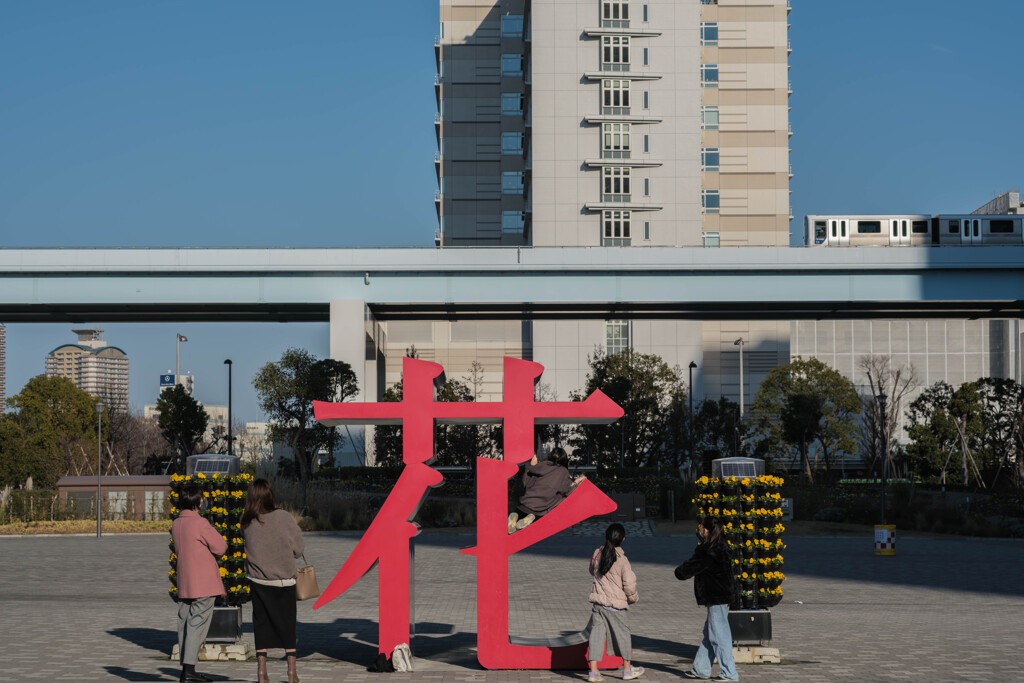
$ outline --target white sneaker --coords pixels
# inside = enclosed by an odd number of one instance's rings
[[[633,680],[642,676],[645,671],[644,667],[639,667],[633,666],[628,672],[624,671],[623,680]]]

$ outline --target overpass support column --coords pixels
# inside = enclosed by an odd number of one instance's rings
[[[357,377],[360,392],[351,400],[372,402],[377,400],[385,388],[383,384],[385,361],[383,353],[384,345],[384,332],[363,300],[331,300],[330,305],[330,334],[329,345],[331,358],[349,363]],[[366,463],[373,464],[373,426],[356,425],[338,428],[345,438],[342,454],[336,457],[339,465]]]

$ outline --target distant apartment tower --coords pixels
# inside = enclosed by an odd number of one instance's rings
[[[0,416],[4,413],[5,409],[6,393],[5,394],[6,380],[6,329],[4,324],[0,323]]]
[[[124,411],[128,410],[129,358],[121,348],[108,345],[102,338],[103,330],[95,328],[72,329],[78,337],[78,344],[65,344],[54,349],[46,358],[46,377],[61,376],[70,379],[81,389],[103,400],[111,409]]]
[[[671,246],[787,246],[789,241],[788,2],[780,0],[440,0],[441,29],[434,48],[437,66],[437,244],[441,246],[556,246],[616,247]],[[524,325],[522,353],[545,365],[556,392],[563,398],[585,381],[587,356],[597,347],[613,352],[627,346],[663,357],[672,366],[698,361],[703,395],[738,397],[739,353],[733,341],[745,338],[746,391],[751,393],[767,369],[788,361],[789,323],[612,321],[547,321]]]

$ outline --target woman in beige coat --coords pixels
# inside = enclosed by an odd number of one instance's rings
[[[625,529],[620,523],[612,523],[606,531],[606,543],[594,552],[590,565],[590,572],[593,577],[593,587],[588,599],[593,605],[589,627],[589,659],[590,670],[588,681],[603,681],[597,666],[603,655],[607,640],[612,654],[622,657],[624,661],[623,680],[633,680],[644,674],[645,668],[631,666],[631,636],[628,617],[628,606],[638,602],[639,598],[636,588],[636,577],[620,545],[625,537]]]

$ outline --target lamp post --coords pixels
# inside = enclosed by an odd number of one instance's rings
[[[693,400],[694,389],[693,388],[693,372],[697,365],[693,360],[688,365],[689,371],[689,450],[689,454],[692,468],[694,464],[694,455],[693,451],[694,443],[694,433]]]
[[[181,342],[188,342],[188,338],[180,333],[176,333],[176,340],[177,342],[176,346],[177,352],[177,356],[175,380],[175,385],[180,384],[180,346]]]
[[[232,415],[232,363],[231,359],[227,359],[223,362],[228,366],[228,451],[228,455],[233,455]]]
[[[882,465],[881,484],[881,524],[886,525],[886,508],[887,454],[886,403],[887,397],[885,393],[880,393],[876,398],[879,404],[881,419],[881,426]]]
[[[97,439],[98,443],[97,456],[97,493],[96,504],[97,526],[97,539],[101,538],[102,534],[101,522],[102,508],[101,466],[101,451],[102,447],[101,438],[101,433],[102,417],[104,405],[101,401],[96,404],[97,420]]]

